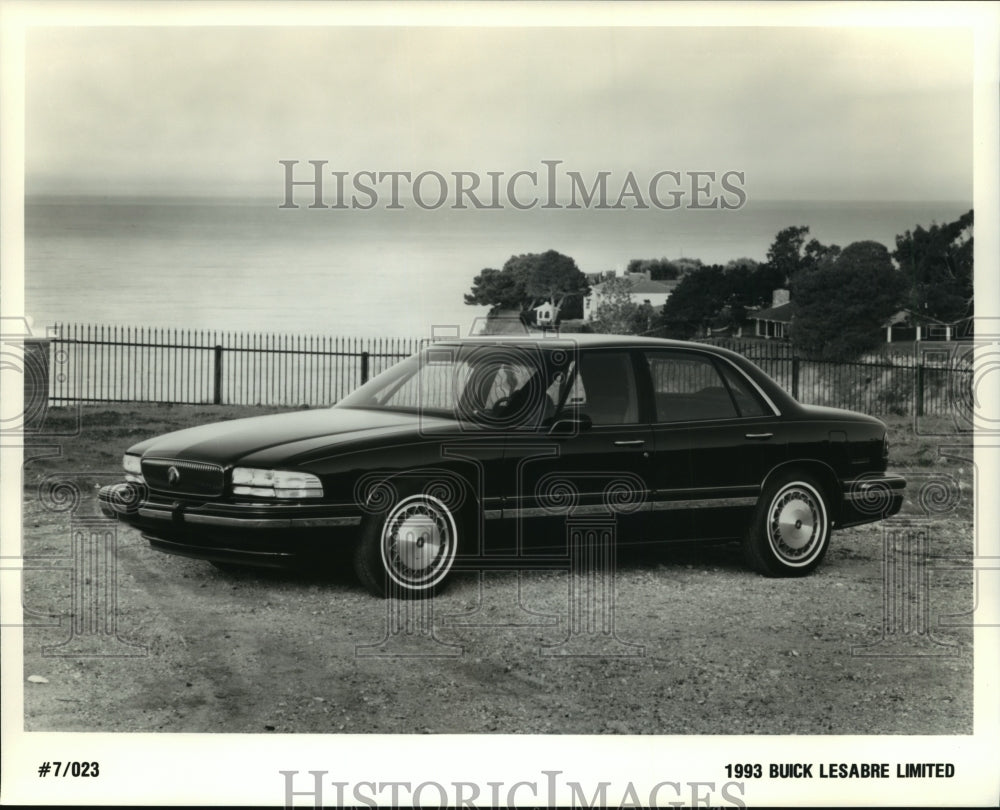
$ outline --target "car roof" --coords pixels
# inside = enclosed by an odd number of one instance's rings
[[[693,342],[633,335],[578,333],[542,335],[479,335],[462,338],[451,338],[432,341],[430,345],[491,344],[529,345],[535,346],[563,345],[568,342],[584,347],[627,347],[640,346],[690,348],[703,348],[719,352],[720,347]]]

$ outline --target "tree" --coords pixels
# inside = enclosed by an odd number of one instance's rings
[[[873,241],[854,242],[839,253],[835,259],[799,273],[792,282],[793,319],[791,326],[791,338],[794,345],[808,355],[823,359],[850,360],[881,343],[881,325],[899,308],[905,289],[905,279],[893,266],[889,252],[885,246]]]
[[[694,272],[704,267],[703,262],[697,258],[682,257],[671,261],[671,264],[677,268],[681,277],[689,273]]]
[[[802,266],[802,252],[809,230],[809,226],[792,226],[779,231],[766,254],[767,264],[783,277],[783,284],[788,284]]]
[[[524,316],[535,306],[546,301],[554,305],[556,321],[560,318],[582,317],[582,301],[589,292],[589,283],[573,259],[554,250],[539,254],[524,254],[511,256],[500,270],[486,268],[474,277],[471,291],[464,296],[465,304],[490,306],[493,314],[502,309],[518,309]]]
[[[973,211],[969,210],[956,221],[942,225],[932,225],[928,230],[918,226],[915,230],[896,237],[896,249],[892,255],[909,284],[908,305],[914,311],[940,321],[948,323],[972,314],[974,310],[973,265]]]
[[[662,331],[665,336],[682,339],[689,339],[710,324],[727,303],[729,291],[722,266],[712,265],[698,268],[684,276],[665,303],[661,311]]]
[[[776,279],[781,279],[774,287],[788,286],[801,271],[815,269],[835,259],[840,252],[839,245],[824,246],[815,238],[805,242],[809,232],[809,226],[792,226],[779,231],[767,252],[767,263]]]
[[[836,260],[842,249],[837,245],[824,246],[818,240],[814,238],[805,245],[804,252],[800,265],[799,270],[814,270],[827,265]]]
[[[519,258],[528,267],[525,288],[529,297],[533,298],[532,307],[544,302],[550,303],[554,309],[554,320],[558,321],[560,317],[582,317],[582,301],[590,293],[590,286],[585,274],[580,271],[573,259],[554,250],[549,250],[541,254],[528,254]],[[563,312],[565,304],[567,311]]]
[[[752,271],[758,269],[760,266],[760,262],[748,257],[741,257],[741,258],[730,260],[724,267],[725,271],[728,272],[740,268],[746,268]]]
[[[598,333],[615,334],[635,334],[648,331],[654,312],[649,304],[636,304],[631,297],[632,284],[626,277],[614,277],[601,283],[599,302],[595,308],[590,324],[591,330]]]
[[[741,259],[729,262],[724,269],[724,280],[728,318],[725,324],[734,327],[742,325],[746,319],[748,310],[770,306],[773,290],[783,286],[784,278],[768,264],[759,264],[751,259]]]
[[[660,281],[673,280],[679,277],[681,270],[675,263],[665,258],[658,259],[631,259],[627,265],[626,272],[631,273],[639,273],[648,272],[650,280]]]
[[[474,279],[471,293],[464,294],[465,304],[490,306],[495,311],[506,309],[522,309],[527,297],[523,276],[516,272],[512,272],[505,266],[504,271],[493,268],[484,268]]]

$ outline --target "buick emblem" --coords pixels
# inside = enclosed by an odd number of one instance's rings
[[[180,479],[180,471],[174,466],[170,466],[167,472],[168,483],[172,486],[176,486]]]

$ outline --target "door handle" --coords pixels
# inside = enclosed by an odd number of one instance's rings
[[[639,440],[617,440],[613,442],[617,446],[640,446],[644,444],[645,440],[637,439]]]
[[[774,433],[746,433],[745,437],[749,439],[768,439],[772,437]]]

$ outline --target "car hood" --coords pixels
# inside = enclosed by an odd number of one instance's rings
[[[396,412],[339,408],[326,408],[239,419],[200,426],[169,433],[133,445],[127,452],[152,457],[210,462],[225,466],[238,463],[249,456],[271,457],[287,463],[302,454],[322,448],[344,445],[371,435],[394,435],[417,432],[418,428],[439,428],[451,424],[449,420]]]

